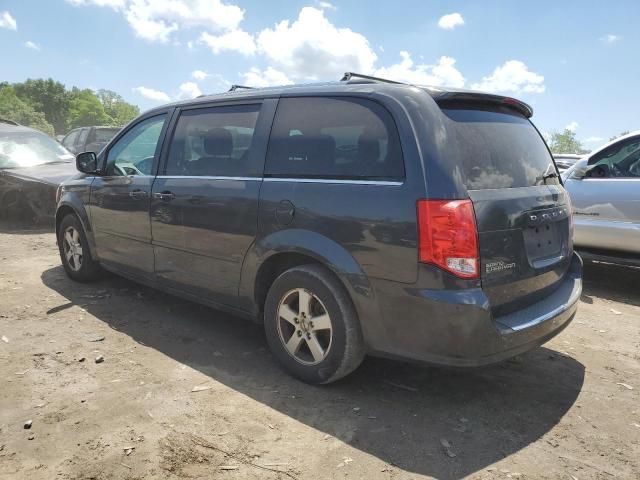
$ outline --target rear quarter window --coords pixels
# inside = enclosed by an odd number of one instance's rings
[[[356,98],[305,97],[301,98],[283,98],[279,102],[270,139],[264,175],[271,177],[371,180],[396,180],[404,178],[404,165],[397,128],[389,112],[376,102]]]
[[[529,120],[519,115],[507,112],[465,109],[443,109],[444,114],[448,117],[448,136],[447,157],[459,165],[464,183],[467,189],[471,190],[525,187],[547,184],[559,184],[559,179],[547,176],[556,172],[553,160],[541,136]]]

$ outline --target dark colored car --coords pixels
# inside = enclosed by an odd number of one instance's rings
[[[64,147],[42,132],[15,124],[0,121],[0,219],[27,224],[39,224],[48,223],[52,224],[56,209],[56,190],[62,181],[76,174],[74,158]]]
[[[572,154],[554,154],[553,156],[557,167],[559,172],[562,173],[571,167],[579,160],[584,157],[582,155]]]
[[[93,126],[89,127],[83,127],[72,130],[59,142],[70,151],[75,154],[83,152],[100,152],[105,145],[121,130],[121,127],[99,126]]]
[[[118,134],[100,154],[80,154],[77,159],[80,176],[63,184],[56,219],[61,259],[69,277],[83,282],[95,277],[101,267],[165,291],[263,322],[267,340],[276,357],[292,375],[311,383],[329,383],[353,371],[367,354],[402,358],[444,365],[473,366],[500,361],[539,346],[560,332],[574,318],[581,289],[581,259],[572,251],[570,206],[546,144],[529,119],[533,112],[526,104],[510,98],[474,92],[419,87],[349,74],[343,81],[314,85],[235,91],[164,106],[145,113]]]

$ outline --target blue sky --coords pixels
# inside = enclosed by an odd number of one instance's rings
[[[28,78],[51,77],[70,86],[112,89],[143,109],[175,99],[226,90],[231,83],[262,85],[337,79],[347,69],[413,82],[479,88],[521,98],[534,106],[534,121],[542,131],[549,132],[571,126],[590,149],[623,130],[640,129],[640,89],[636,88],[640,67],[638,60],[640,3],[634,0],[586,1],[407,1],[385,2],[350,1],[140,0],[0,0],[0,81],[18,82]]]

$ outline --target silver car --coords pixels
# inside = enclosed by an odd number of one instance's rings
[[[574,243],[587,259],[591,257],[601,260],[640,266],[640,131],[636,131],[616,139],[583,158],[561,175],[572,200],[574,217]]]

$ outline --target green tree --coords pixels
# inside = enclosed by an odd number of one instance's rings
[[[70,105],[70,99],[69,94],[64,85],[50,78],[48,79],[29,79],[22,83],[14,83],[15,93],[22,101],[31,105],[35,111],[42,112],[47,120],[54,127],[56,134],[61,134],[66,132],[68,126],[67,121]]]
[[[584,154],[589,152],[584,148],[581,142],[576,137],[576,133],[566,128],[562,133],[558,132],[553,132],[548,143],[552,153],[565,153]]]
[[[114,119],[107,115],[101,102],[91,89],[87,89],[81,90],[75,87],[71,91],[71,97],[68,120],[70,128],[99,125],[111,125]]]
[[[617,135],[615,135],[609,138],[609,141],[612,141],[618,138],[628,134],[631,133],[627,130],[626,130]]]
[[[106,114],[110,116],[113,121],[112,124],[118,126],[123,126],[139,115],[140,112],[138,107],[125,101],[123,97],[116,93],[110,90],[100,89],[97,93],[98,98],[102,104]]]
[[[23,125],[31,127],[42,131],[52,136],[54,135],[54,128],[46,119],[44,113],[35,111],[31,105],[21,100],[17,95],[13,87],[9,86],[0,87],[0,118],[3,118],[15,121]]]

